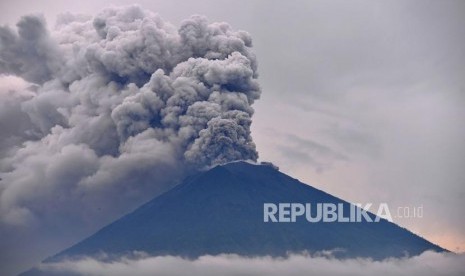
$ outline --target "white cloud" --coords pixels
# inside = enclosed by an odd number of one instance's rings
[[[419,256],[402,259],[391,259],[383,261],[374,261],[367,259],[356,259],[340,260],[323,256],[293,255],[286,258],[257,257],[250,258],[233,255],[203,256],[195,260],[188,260],[173,256],[156,257],[122,258],[116,261],[101,261],[91,258],[87,258],[75,261],[64,261],[59,263],[43,264],[39,267],[41,271],[51,274],[64,275],[129,275],[139,276],[148,275],[190,275],[195,276],[224,275],[266,275],[270,276],[279,275],[350,275],[381,275],[385,276],[396,275],[422,276],[433,275],[464,275],[465,271],[465,255],[426,252]]]

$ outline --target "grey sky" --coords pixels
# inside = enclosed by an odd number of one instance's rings
[[[57,14],[64,12],[92,14],[111,4],[120,5],[136,3],[159,14],[166,20],[176,25],[192,14],[206,15],[210,22],[224,21],[251,34],[258,61],[259,82],[262,87],[261,99],[254,104],[255,111],[251,132],[262,160],[273,161],[285,172],[303,181],[348,200],[359,202],[386,202],[394,208],[398,206],[423,206],[425,211],[424,219],[399,219],[394,221],[431,240],[452,250],[465,251],[465,223],[463,219],[465,188],[465,122],[465,1],[220,1],[35,1],[17,0],[0,2],[1,17],[0,23],[14,25],[22,14],[42,12],[51,26]],[[64,246],[56,244],[42,251],[42,255]],[[71,236],[67,242],[80,238]]]

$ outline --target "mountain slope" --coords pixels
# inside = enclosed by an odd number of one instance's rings
[[[407,230],[385,220],[375,223],[362,222],[356,223],[309,223],[303,218],[294,223],[263,223],[263,203],[270,203],[343,203],[345,211],[349,209],[348,203],[290,177],[269,166],[263,165],[255,165],[244,162],[236,162],[217,167],[189,179],[173,189],[155,198],[131,213],[114,222],[81,242],[46,260],[52,261],[67,257],[98,254],[102,252],[119,255],[141,250],[152,255],[173,255],[192,257],[208,254],[234,253],[247,256],[264,255],[281,256],[289,252],[314,251],[341,249],[337,254],[341,257],[368,257],[376,259],[409,255],[417,255],[426,250],[443,251],[443,249],[412,233]]]

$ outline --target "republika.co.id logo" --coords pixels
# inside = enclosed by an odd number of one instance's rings
[[[300,203],[264,203],[263,208],[263,218],[264,222],[296,222],[303,219],[311,223],[322,222],[378,222],[384,219],[393,222],[393,218],[392,213],[387,203],[379,203],[375,213],[370,211],[375,204],[369,203],[363,205],[359,203],[355,204],[341,203],[318,203],[314,204],[308,203],[304,204]],[[423,218],[423,206],[417,207],[410,207],[397,207],[394,217],[399,219],[404,218]]]

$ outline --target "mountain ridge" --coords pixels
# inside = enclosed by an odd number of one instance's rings
[[[246,256],[285,256],[291,253],[333,251],[336,258],[347,258],[360,257],[378,260],[387,258],[419,255],[426,250],[445,251],[444,249],[395,224],[383,219],[379,222],[335,223],[322,222],[312,223],[302,220],[291,223],[267,223],[263,221],[263,203],[293,202],[298,203],[342,203],[348,211],[350,203],[302,182],[283,173],[270,165],[257,165],[244,162],[235,162],[216,166],[209,170],[188,178],[182,183],[161,195],[156,197],[80,242],[43,261],[52,262],[84,256],[96,256],[102,253],[119,256],[139,251],[155,256],[169,255],[194,258],[204,255],[235,254]]]

